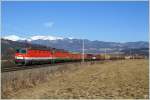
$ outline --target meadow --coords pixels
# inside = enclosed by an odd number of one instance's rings
[[[55,70],[50,70],[51,67],[35,69],[31,69],[27,70],[12,72],[2,73],[2,98],[4,98],[19,99],[19,98],[23,99],[27,98],[28,99],[68,99],[74,98],[75,99],[108,99],[106,98],[113,99],[137,99],[135,98],[144,99],[148,99],[149,95],[149,69],[148,60],[146,59],[132,59],[130,60],[123,60],[111,61],[101,62],[101,61],[93,63],[79,64],[67,64],[63,66],[57,66]]]

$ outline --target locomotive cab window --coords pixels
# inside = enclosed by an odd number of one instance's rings
[[[16,49],[16,53],[19,53],[26,54],[26,50],[22,49]]]
[[[26,50],[21,50],[21,52],[19,53],[26,54]]]
[[[20,50],[18,49],[16,49],[16,53],[19,53]]]

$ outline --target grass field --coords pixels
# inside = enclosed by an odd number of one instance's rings
[[[77,70],[71,71],[67,70],[62,73],[63,72],[60,73],[59,71],[49,77],[48,81],[40,84],[38,84],[35,86],[23,89],[20,89],[11,93],[11,94],[7,95],[7,98],[15,98],[13,99],[20,98],[27,98],[50,99],[54,98],[54,99],[58,98],[61,99],[66,98],[64,99],[73,98],[80,98],[89,99],[87,98],[95,99],[99,99],[114,98],[112,99],[119,98],[129,98],[127,99],[134,98],[132,99],[138,98],[142,99],[147,98],[148,100],[149,94],[149,69],[148,60],[142,60],[144,59],[140,60],[129,60],[109,61],[102,64],[96,64],[84,66],[84,65],[80,66],[79,65]]]

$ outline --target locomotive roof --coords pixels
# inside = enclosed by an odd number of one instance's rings
[[[64,52],[69,52],[67,51],[62,49],[50,48],[26,48],[29,50],[39,50],[52,51],[52,50]]]
[[[22,49],[26,50],[24,49],[31,50],[44,50],[49,51],[53,50],[57,51],[68,52],[68,51],[63,49],[59,49],[47,47],[30,47],[26,48],[16,48],[18,49]]]

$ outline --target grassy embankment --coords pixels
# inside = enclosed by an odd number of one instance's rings
[[[68,65],[68,67],[65,67],[58,71],[53,72],[53,74],[48,74],[51,72],[47,72],[47,76],[45,73],[46,80],[42,80],[45,79],[42,75],[42,69],[41,72],[41,80],[37,81],[37,78],[38,80],[40,76],[34,78],[35,82],[32,82],[33,78],[29,78],[29,75],[26,79],[25,76],[19,76],[25,78],[21,79],[25,81],[25,83],[21,83],[23,84],[28,84],[27,81],[28,82],[32,85],[23,85],[29,87],[19,88],[15,90],[10,88],[10,90],[6,92],[6,91],[2,93],[3,98],[50,98],[82,98],[94,98],[98,99],[103,98],[142,98],[140,99],[148,98],[148,94],[149,87],[148,85],[149,81],[149,77],[148,60],[122,60],[120,61],[114,61],[106,62],[102,64],[95,64],[91,65],[89,64],[72,66],[74,65]],[[14,86],[20,83],[18,82],[19,83],[14,83]],[[33,77],[33,74],[30,74],[30,77]]]

